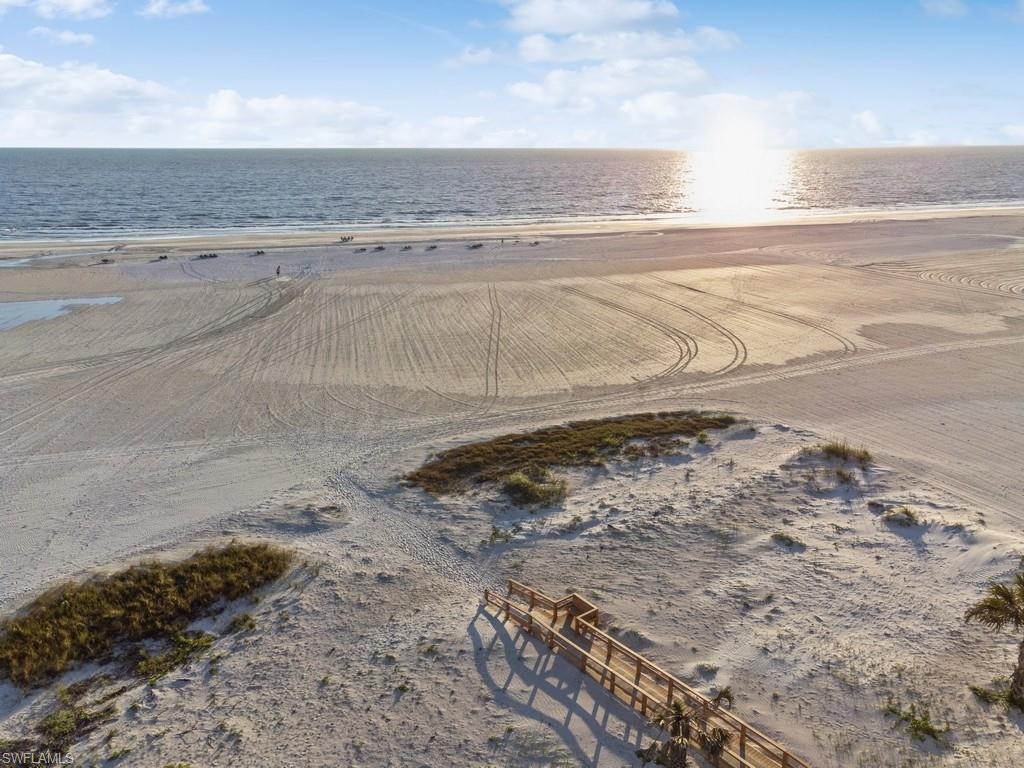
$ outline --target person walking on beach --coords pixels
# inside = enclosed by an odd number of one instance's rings
[[[281,267],[279,264],[276,269],[276,275],[279,276],[280,276],[281,272]]]

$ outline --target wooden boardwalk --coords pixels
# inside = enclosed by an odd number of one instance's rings
[[[728,710],[715,705],[711,700],[600,629],[598,608],[576,593],[555,600],[538,591],[510,579],[507,597],[485,590],[484,601],[501,618],[515,623],[586,674],[598,681],[614,697],[649,718],[668,707],[674,699],[681,701],[710,727],[722,728],[731,735],[726,749],[712,764],[726,768],[811,768],[808,764]],[[691,751],[702,754],[699,745],[692,744]]]

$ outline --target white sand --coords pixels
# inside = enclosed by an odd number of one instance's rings
[[[962,624],[962,613],[990,579],[1008,576],[1024,553],[1021,519],[1024,406],[1024,216],[1003,215],[754,228],[545,234],[468,251],[464,241],[354,253],[377,240],[337,246],[288,241],[260,256],[205,241],[132,245],[101,267],[94,252],[0,270],[0,302],[107,295],[124,300],[0,331],[0,610],[10,611],[54,580],[156,551],[179,551],[233,534],[285,541],[316,562],[255,607],[258,631],[218,642],[220,673],[210,676],[206,660],[122,697],[116,744],[134,749],[122,764],[271,765],[467,765],[630,765],[642,722],[537,647],[477,612],[481,590],[513,576],[556,594],[572,586],[594,599],[659,662],[707,688],[730,683],[739,712],[819,766],[1019,765],[1024,759],[1023,719],[978,706],[966,687],[1009,672],[1015,644]],[[563,510],[537,517],[497,507],[488,496],[435,501],[398,486],[398,477],[437,449],[469,439],[587,416],[684,407],[727,408],[759,425],[752,439],[739,428],[681,461],[618,466],[606,475],[572,478],[577,489]],[[872,449],[879,465],[852,489],[836,489],[823,473],[813,480],[797,453],[821,437],[845,436]],[[927,703],[936,719],[951,721],[951,750],[914,742],[880,713],[887,694]],[[0,687],[0,736],[23,733],[49,699]],[[915,529],[893,529],[867,501],[914,506],[928,522]],[[511,544],[480,548],[492,527],[520,527]],[[769,539],[782,529],[807,545],[787,553]],[[101,731],[79,748],[79,754],[106,754]],[[191,258],[217,247],[218,260]]]

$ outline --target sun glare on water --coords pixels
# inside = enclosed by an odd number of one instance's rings
[[[789,151],[765,148],[761,130],[755,122],[737,120],[716,127],[705,149],[689,153],[684,189],[686,207],[693,210],[700,219],[715,222],[749,222],[765,220],[777,215],[782,193],[789,183],[792,166],[792,157]]]

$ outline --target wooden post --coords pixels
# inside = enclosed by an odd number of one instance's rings
[[[788,754],[784,750],[782,754],[782,758],[781,767],[784,768],[788,768],[789,764],[788,758]]]
[[[674,681],[670,678],[668,682],[668,687],[667,703],[670,707],[673,701],[674,693]]]
[[[641,692],[641,714],[646,717],[647,713],[647,697],[646,693]]]
[[[614,672],[610,672],[610,691],[614,697],[615,692],[616,680],[616,676]]]
[[[642,659],[638,657],[636,661],[636,677],[635,682],[638,684],[641,678],[642,664]]]
[[[739,748],[739,757],[746,759],[747,726],[744,723],[741,726]]]

